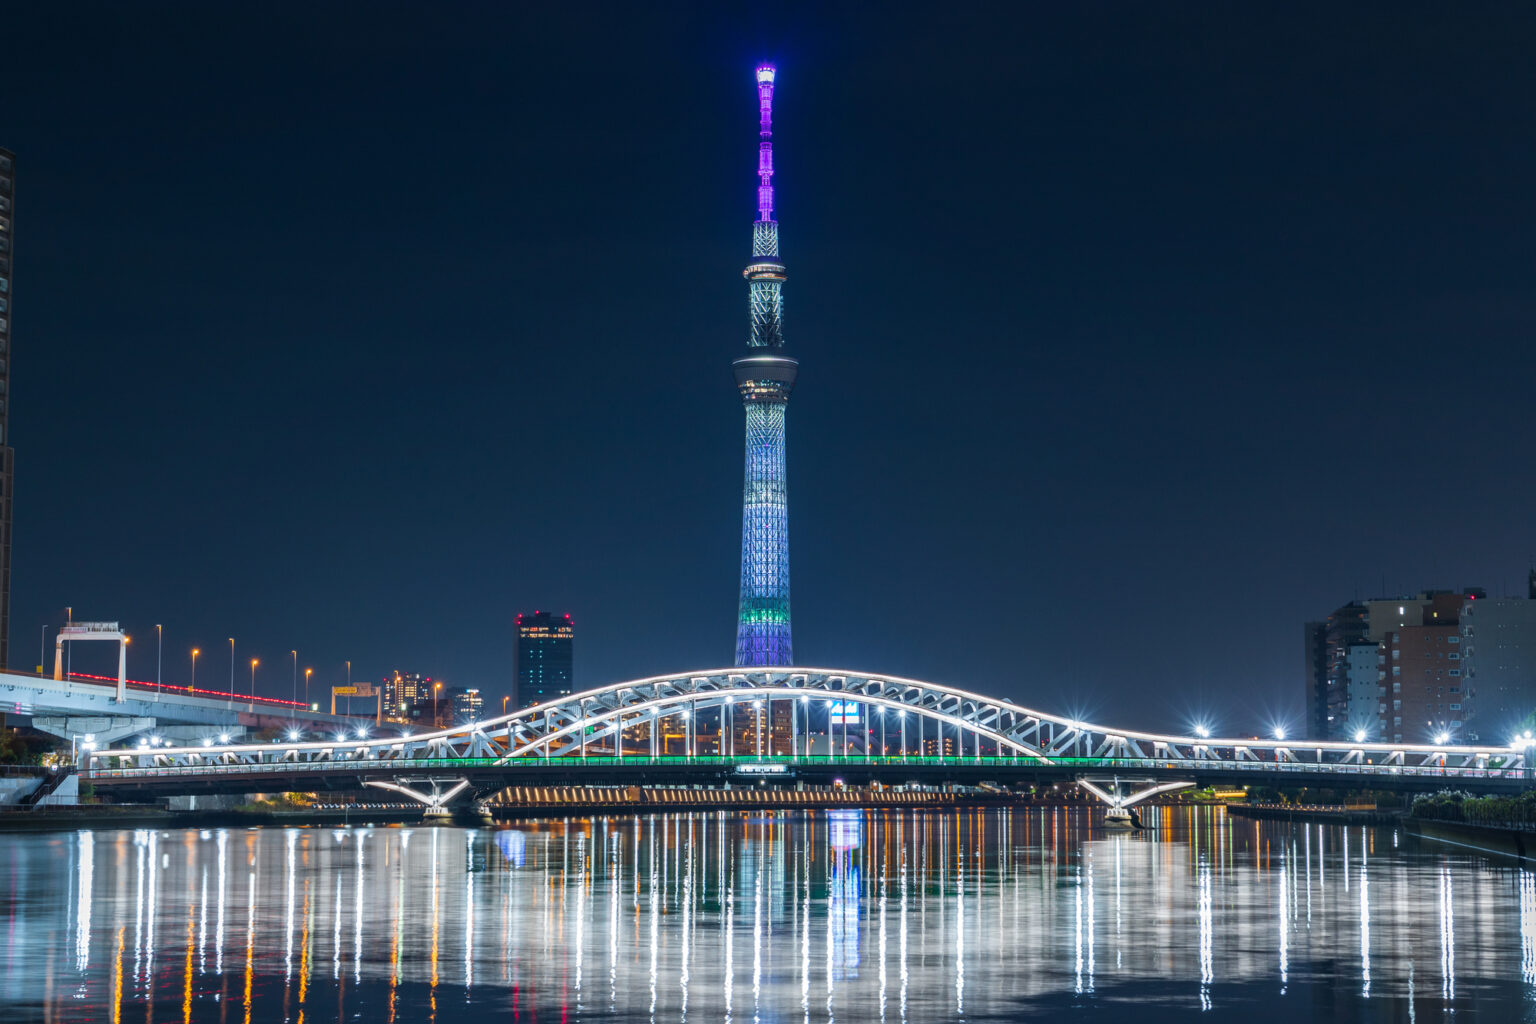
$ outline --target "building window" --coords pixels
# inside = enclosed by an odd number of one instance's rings
[[[1449,705],[1449,709],[1454,711],[1458,711],[1461,709],[1461,705],[1458,703],[1452,703]]]
[[[1461,673],[1459,669],[1453,669],[1448,671],[1451,677],[1459,677]]]
[[[1447,638],[1448,643],[1456,644],[1460,642],[1460,637],[1456,636],[1452,636]]]

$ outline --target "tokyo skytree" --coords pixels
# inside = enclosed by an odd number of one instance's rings
[[[798,362],[784,353],[781,288],[787,273],[780,257],[774,207],[771,113],[776,71],[766,64],[755,71],[760,110],[757,204],[758,216],[753,226],[752,258],[743,273],[749,284],[750,335],[746,354],[733,361],[734,376],[745,406],[746,431],[741,573],[735,665],[741,666],[789,666],[792,661],[785,438],[785,413],[798,370]]]

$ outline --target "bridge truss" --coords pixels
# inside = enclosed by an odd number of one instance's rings
[[[1316,784],[1319,778],[1357,787],[1404,777],[1435,776],[1437,786],[1476,782],[1521,786],[1528,777],[1529,747],[1321,743],[1255,738],[1200,738],[1114,729],[927,682],[838,670],[796,669],[724,669],[648,678],[603,687],[507,715],[421,734],[366,737],[356,733],[275,742],[97,750],[84,753],[86,774],[100,784],[131,783],[172,791],[178,779],[251,776],[291,775],[294,789],[333,772],[355,778],[419,778],[423,769],[447,781],[458,769],[479,771],[477,790],[516,783],[518,770],[561,771],[605,764],[610,772],[645,779],[645,768],[665,762],[674,779],[691,767],[734,765],[737,773],[752,774],[750,762],[782,765],[786,775],[812,765],[865,766],[873,777],[897,777],[911,765],[940,763],[983,779],[1028,769],[1091,773],[1153,768],[1165,776],[1253,779],[1256,784]],[[1287,771],[1306,777],[1290,782],[1281,777]]]

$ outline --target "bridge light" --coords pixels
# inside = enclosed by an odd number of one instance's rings
[[[1448,733],[1442,731],[1437,733],[1434,739],[1435,744],[1440,745],[1446,744],[1449,738]]]
[[[288,730],[288,739],[291,741],[297,741],[300,737],[300,732],[297,728]]]
[[[807,703],[810,699],[808,695],[802,694],[800,698],[802,703]]]
[[[204,737],[201,742],[203,747],[210,747],[212,744],[212,739],[208,737]]]
[[[1198,723],[1194,725],[1194,730],[1197,736],[1201,738],[1208,738],[1210,734],[1209,728],[1203,724]]]
[[[229,736],[226,732],[226,734],[220,734],[219,739],[220,744],[227,744],[229,741]]]
[[[1276,726],[1273,731],[1274,739],[1283,741],[1286,737],[1286,733],[1283,726]]]
[[[1363,729],[1357,729],[1354,737],[1356,742],[1365,742],[1367,735],[1366,730],[1362,728]]]

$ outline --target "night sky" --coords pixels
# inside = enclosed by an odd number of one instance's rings
[[[154,623],[164,623],[166,680],[185,681],[189,647],[202,646],[198,684],[228,685],[227,636],[236,636],[241,685],[260,656],[259,692],[289,696],[291,647],[322,683],[415,670],[500,696],[511,679],[514,613],[541,608],[574,615],[579,686],[730,663],[737,601],[743,428],[729,362],[744,347],[756,146],[755,61],[778,63],[775,133],[788,347],[803,362],[788,421],[796,661],[929,678],[1128,726],[1184,728],[1193,712],[1234,733],[1301,716],[1303,623],[1354,597],[1471,585],[1521,594],[1531,553],[1535,193],[1536,16],[1527,4],[889,4],[713,5],[72,4],[12,3],[0,17],[0,144],[18,154],[11,437],[17,456],[12,663],[27,669],[61,618],[120,619],[135,635],[129,674],[154,678]],[[79,647],[74,666],[108,671],[112,652]]]

